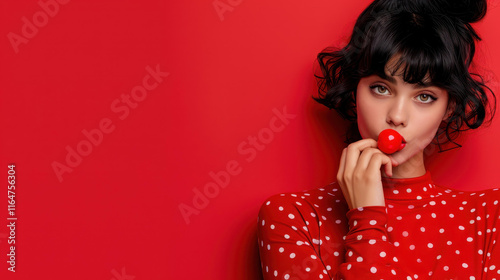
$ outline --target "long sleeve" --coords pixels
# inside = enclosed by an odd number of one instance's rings
[[[496,242],[500,239],[500,194],[497,188],[486,192],[486,200],[480,205],[483,206],[486,213],[484,213],[485,218],[485,222],[481,229],[477,231],[477,235],[484,235],[484,242],[482,248],[478,250],[477,254],[481,257],[481,261],[483,269],[483,274],[482,278],[476,278],[485,280],[494,279],[500,279],[500,242]]]
[[[352,209],[346,214],[349,221],[350,230],[347,235],[344,243],[346,250],[345,262],[340,266],[338,278],[341,279],[413,279],[410,276],[403,272],[395,265],[399,260],[394,255],[393,246],[389,241],[387,237],[387,215],[386,208],[381,206],[371,206],[362,208]]]
[[[335,226],[327,229],[327,224],[321,222],[319,210],[320,205],[300,197],[296,194],[274,195],[260,207],[258,221],[258,236],[259,248],[264,279],[340,279],[350,280],[359,279],[414,279],[401,272],[398,267],[394,265],[398,260],[394,257],[392,244],[388,242],[386,225],[387,217],[385,207],[369,207],[354,209],[347,212],[339,205],[337,211],[331,211],[332,221]],[[323,215],[323,222],[328,221]]]
[[[276,195],[269,198],[260,208],[258,219],[258,233],[259,251],[261,260],[263,275],[265,280],[276,279],[332,279],[331,272],[332,267],[325,265],[319,254],[317,245],[324,242],[311,235],[311,231],[309,228],[313,226],[306,218],[304,214],[297,207],[304,206],[314,211],[303,199],[298,200],[286,193],[286,196]],[[298,201],[300,205],[294,203]]]

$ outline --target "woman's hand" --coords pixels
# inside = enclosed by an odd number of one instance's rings
[[[381,174],[382,164],[385,168],[385,172],[388,176],[392,176],[392,164],[391,159],[377,148],[377,142],[373,139],[364,139],[353,143],[343,150],[337,175],[337,180],[342,190],[350,209],[368,206],[385,206]]]

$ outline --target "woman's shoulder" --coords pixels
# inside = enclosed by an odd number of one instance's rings
[[[345,235],[346,221],[346,214],[348,210],[348,206],[342,194],[340,187],[335,183],[320,186],[301,191],[289,192],[285,192],[274,194],[265,199],[260,208],[257,221],[259,236],[262,240],[266,236],[269,238],[289,238],[293,240],[300,237],[289,233],[299,234],[301,236],[308,236],[312,238],[313,243],[321,245],[321,239],[317,238],[320,234],[330,236],[326,238]]]
[[[259,216],[279,215],[280,216],[300,212],[301,214],[314,215],[320,213],[332,212],[336,210],[345,208],[347,205],[340,189],[336,181],[331,183],[300,191],[284,192],[274,194],[266,198],[260,207]]]
[[[478,194],[489,193],[499,193],[500,195],[500,188],[498,187],[484,187],[476,189],[460,189],[450,186],[437,183],[434,183],[434,186],[441,190],[442,192],[447,193],[452,193],[458,195],[469,195],[473,196]]]
[[[330,200],[336,198],[336,199],[343,198],[343,196],[340,188],[336,182],[332,182],[325,185],[318,186],[300,191],[292,191],[277,193],[270,196],[265,199],[261,206],[261,208],[274,202],[274,203],[293,204],[297,202],[306,201],[310,203],[317,203],[317,207],[325,201]]]
[[[491,202],[495,205],[498,205],[500,200],[500,188],[497,187],[485,188],[474,190],[462,190],[447,186],[444,186],[440,184],[435,184],[438,190],[440,190],[440,194],[445,195],[449,197],[455,198],[464,199],[464,201],[472,201]]]

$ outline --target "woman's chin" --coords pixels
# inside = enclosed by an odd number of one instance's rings
[[[403,169],[405,169],[413,167],[417,168],[422,163],[420,158],[421,157],[417,155],[424,152],[421,150],[417,149],[417,151],[412,150],[406,148],[410,148],[408,146],[403,149],[403,150],[396,152],[388,157],[392,158],[391,159],[393,167],[396,167],[404,165],[407,166]]]

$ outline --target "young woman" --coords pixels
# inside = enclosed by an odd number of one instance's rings
[[[424,164],[425,147],[436,144],[441,148],[441,139],[451,144],[462,130],[477,128],[491,121],[495,111],[495,95],[483,82],[480,75],[469,73],[475,50],[475,40],[481,40],[470,24],[483,18],[486,12],[486,1],[402,0],[376,0],[362,12],[357,21],[350,42],[340,50],[325,50],[317,56],[323,76],[319,78],[320,94],[316,101],[336,110],[346,119],[353,122],[352,130],[347,135],[349,145],[343,150],[337,174],[337,181],[326,186],[302,192],[277,194],[267,199],[260,208],[258,223],[258,239],[264,279],[500,279],[500,191],[496,189],[472,192],[459,191],[435,184]],[[406,141],[405,148],[390,155],[383,153],[377,146],[378,135],[384,129],[393,129],[400,133]]]

